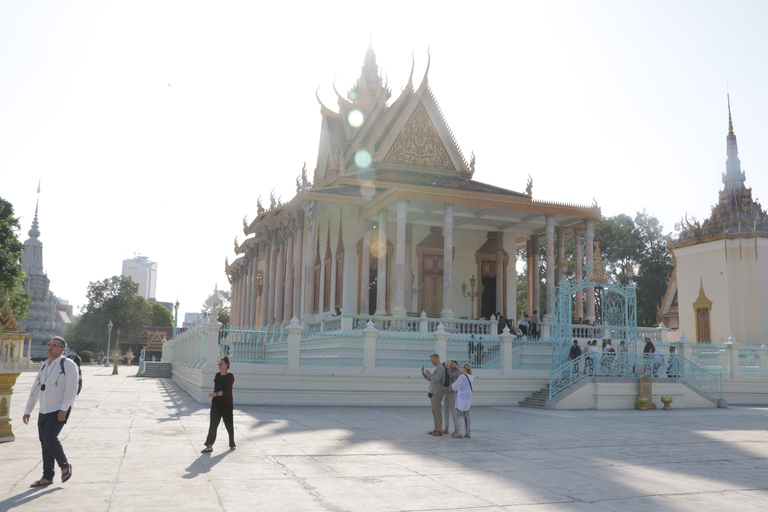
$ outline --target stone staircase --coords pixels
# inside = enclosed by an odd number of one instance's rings
[[[145,362],[145,371],[141,376],[151,378],[172,378],[172,370],[171,363],[155,362]]]
[[[527,397],[523,400],[518,402],[520,407],[526,407],[544,409],[545,407],[545,403],[549,398],[549,384],[547,386]]]

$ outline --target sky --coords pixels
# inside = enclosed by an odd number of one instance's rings
[[[721,188],[726,156],[728,90],[743,169],[755,198],[768,197],[768,2],[697,1],[313,2],[77,1],[3,0],[0,4],[0,197],[12,203],[25,241],[33,219],[40,180],[39,220],[45,265],[53,292],[79,309],[86,303],[87,284],[120,274],[123,260],[139,254],[158,262],[157,300],[180,302],[180,314],[198,311],[215,286],[228,288],[223,260],[234,260],[233,239],[243,240],[243,218],[253,220],[259,195],[267,205],[271,189],[286,201],[295,195],[295,180],[306,161],[310,178],[316,163],[321,117],[316,95],[331,109],[338,105],[332,84],[345,95],[359,75],[369,40],[395,99],[407,82],[413,58],[415,84],[420,83],[430,54],[429,84],[464,155],[476,154],[476,180],[523,192],[531,175],[534,199],[590,205],[595,199],[605,217],[648,210],[671,232],[682,216],[707,218]]]

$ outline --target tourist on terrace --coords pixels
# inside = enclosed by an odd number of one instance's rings
[[[431,363],[435,366],[435,370],[431,374],[422,368],[422,374],[425,379],[429,381],[429,387],[428,396],[431,402],[433,419],[433,430],[427,433],[436,436],[442,436],[442,418],[441,403],[445,390],[444,384],[445,376],[445,367],[441,364],[439,355],[435,353],[430,356]]]
[[[569,356],[569,360],[574,361],[572,365],[573,374],[578,376],[579,371],[578,364],[575,360],[581,356],[581,348],[579,347],[578,340],[574,338],[573,344],[570,350]]]
[[[58,437],[69,417],[78,392],[78,368],[76,363],[62,355],[67,345],[63,338],[56,336],[48,344],[47,352],[49,357],[41,366],[32,386],[23,417],[23,424],[28,425],[31,413],[39,399],[40,405],[37,424],[40,442],[42,446],[43,470],[43,477],[29,485],[34,488],[52,485],[55,474],[54,462],[58,463],[62,473],[61,478],[62,483],[66,482],[72,477],[72,466],[68,461]]]
[[[470,439],[470,428],[471,424],[469,411],[471,406],[473,391],[473,384],[472,367],[470,363],[466,362],[461,366],[461,374],[451,386],[453,390],[457,392],[456,403],[456,408],[458,411],[459,422],[457,432],[451,436],[457,438],[465,437]]]
[[[229,357],[225,355],[218,363],[219,372],[214,376],[214,392],[207,396],[212,399],[210,414],[210,422],[208,435],[205,443],[205,447],[201,453],[209,453],[213,451],[213,445],[216,439],[218,426],[223,418],[229,437],[229,442],[230,450],[235,450],[234,430],[233,421],[233,397],[232,392],[233,384],[235,379],[233,373],[229,372],[230,364]]]
[[[449,386],[446,390],[444,397],[444,403],[445,407],[444,416],[444,425],[443,434],[448,434],[450,425],[449,421],[451,417],[453,419],[454,431],[453,430],[454,435],[457,431],[457,414],[455,404],[456,396],[456,392]],[[444,364],[446,371],[449,375],[451,385],[460,376],[460,370],[456,360],[451,360],[449,364]]]
[[[678,361],[676,355],[676,347],[672,346],[669,349],[669,360],[667,368],[667,374],[669,378],[675,378],[679,376],[678,365]]]

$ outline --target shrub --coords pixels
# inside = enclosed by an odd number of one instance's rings
[[[33,357],[31,358],[33,362],[40,362],[44,361],[48,359],[48,357],[44,356],[40,357]]]
[[[79,354],[81,358],[83,363],[90,363],[92,359],[93,354],[91,351],[85,350],[80,352],[80,354]]]

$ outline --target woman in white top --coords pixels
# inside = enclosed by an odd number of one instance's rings
[[[472,367],[470,363],[466,362],[461,366],[461,374],[451,386],[452,389],[457,392],[455,406],[457,411],[458,421],[458,432],[451,436],[457,438],[465,437],[470,439],[470,426],[471,424],[469,411],[471,406],[473,390],[473,384]]]

